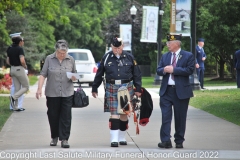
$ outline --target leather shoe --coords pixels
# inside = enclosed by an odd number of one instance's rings
[[[127,145],[127,142],[125,141],[120,141],[119,144],[122,145]]]
[[[176,148],[183,148],[183,144],[181,143],[177,144],[176,143]]]
[[[111,147],[118,147],[118,142],[112,142],[111,145]]]
[[[67,140],[62,140],[61,145],[62,148],[69,148],[71,146],[69,145]]]
[[[158,143],[158,147],[161,148],[172,148],[172,144],[171,141],[167,141],[167,142]]]
[[[54,138],[53,138],[50,143],[50,146],[56,146],[58,141],[58,137]]]

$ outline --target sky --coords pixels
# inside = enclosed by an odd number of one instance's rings
[[[190,10],[191,8],[191,0],[176,0],[176,9],[179,10],[183,9],[186,10]]]

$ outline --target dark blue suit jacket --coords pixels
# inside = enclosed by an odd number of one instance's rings
[[[240,69],[240,50],[239,50],[235,52],[234,61],[235,63],[234,68],[239,69]]]
[[[195,67],[195,62],[194,55],[190,52],[186,52],[188,51],[181,50],[179,54],[177,63],[173,73],[175,82],[176,92],[179,99],[186,99],[192,97],[193,97],[193,93],[192,88],[189,81],[189,75],[193,74]],[[158,66],[157,70],[157,74],[160,76],[163,76],[159,95],[162,96],[163,96],[166,91],[170,74],[168,73],[164,73],[164,67],[168,65],[171,65],[171,59],[172,53],[170,52],[163,54]]]
[[[204,60],[203,62],[202,57],[206,57],[206,55],[204,51],[199,48],[199,46],[196,46],[196,63],[197,63],[200,65],[198,66],[204,68]]]

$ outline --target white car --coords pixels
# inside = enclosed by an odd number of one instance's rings
[[[91,86],[92,86],[94,79],[95,76],[98,68],[97,69],[96,63],[93,56],[91,51],[88,49],[69,49],[67,53],[75,59],[76,68],[77,72],[80,76],[80,80],[79,78],[80,83],[88,83],[90,87]]]

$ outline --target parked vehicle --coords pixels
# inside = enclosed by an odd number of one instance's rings
[[[79,78],[80,83],[88,83],[90,87],[91,86],[92,86],[97,70],[96,62],[95,61],[91,51],[88,49],[69,49],[68,52],[68,54],[72,56],[75,60],[76,68],[77,72],[80,76],[80,80]],[[77,82],[76,80],[75,82]]]

